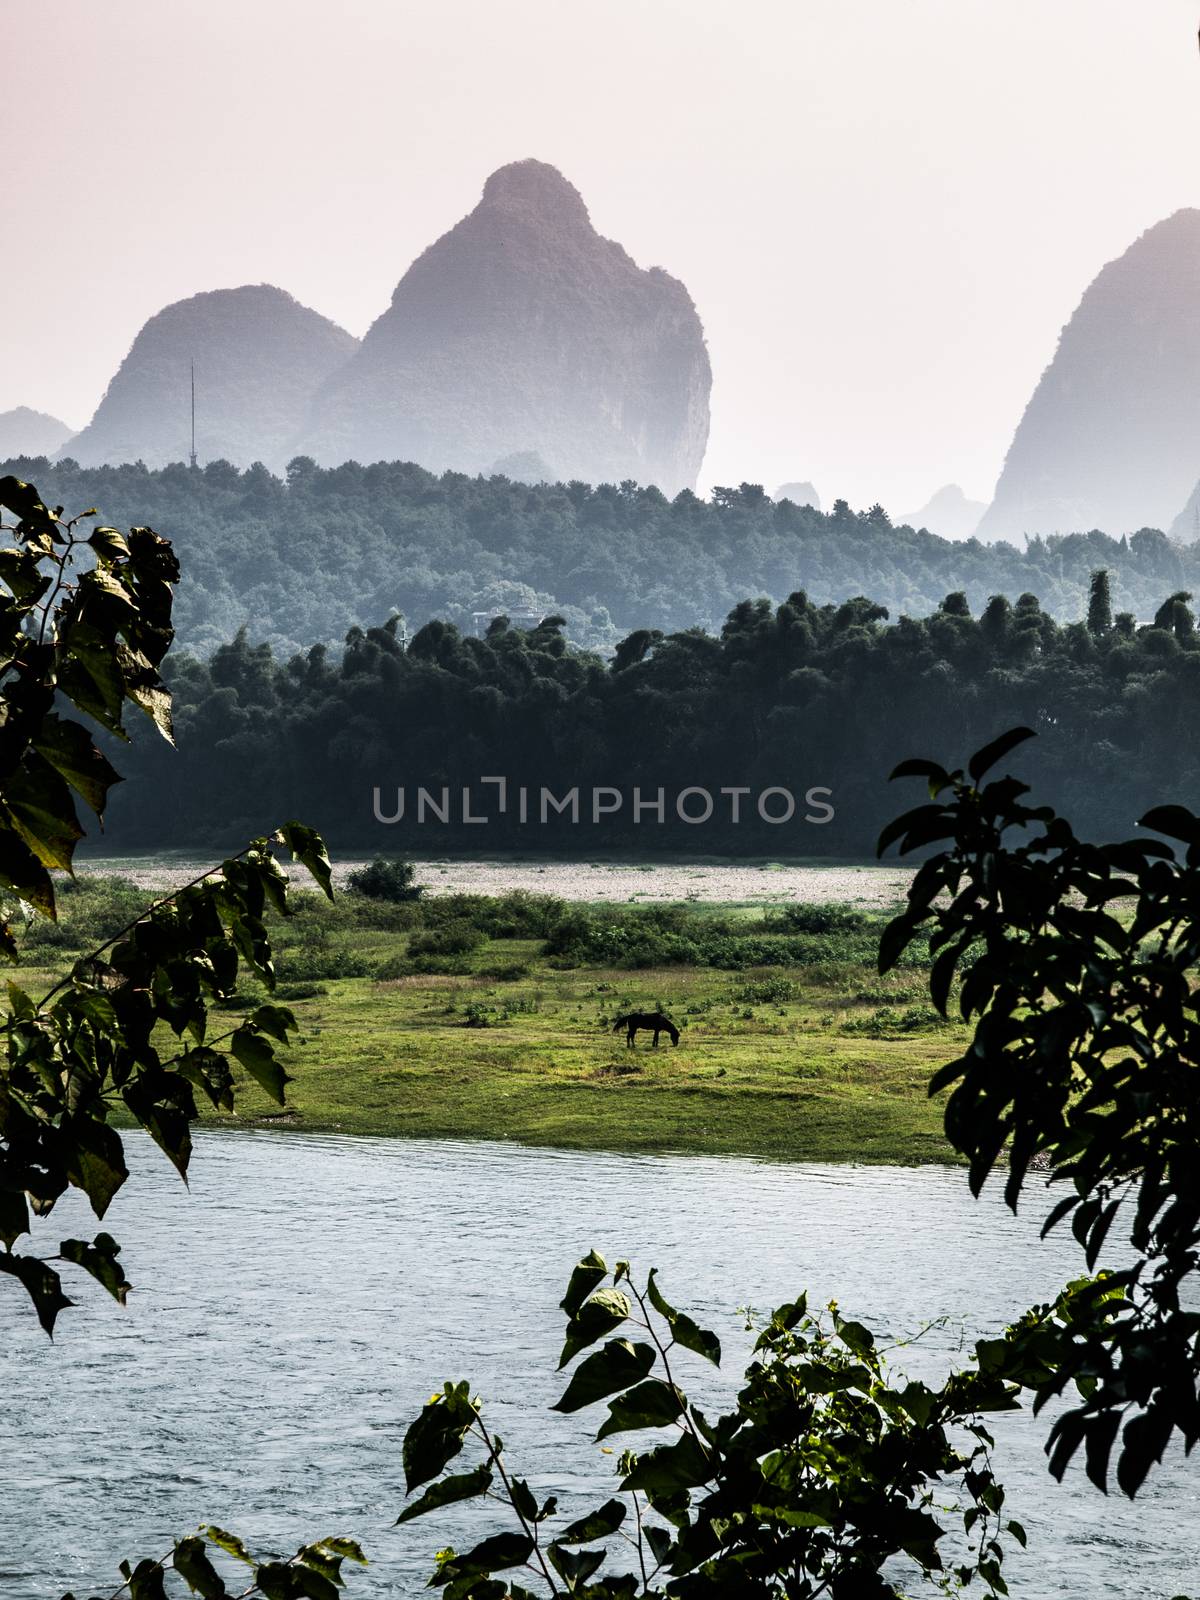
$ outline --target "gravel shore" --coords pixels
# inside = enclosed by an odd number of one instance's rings
[[[417,878],[430,894],[471,893],[493,895],[516,889],[547,894],[573,901],[640,903],[694,901],[709,903],[798,902],[887,907],[903,900],[912,871],[889,866],[816,866],[658,863],[646,864],[465,860],[437,860],[417,863]],[[82,863],[84,872],[120,874],[143,887],[169,889],[192,879],[209,863],[161,856],[95,857]],[[348,860],[335,863],[334,881],[341,884],[360,862]]]

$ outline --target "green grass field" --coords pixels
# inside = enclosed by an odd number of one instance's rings
[[[920,1162],[952,1159],[941,1132],[941,1108],[926,1095],[931,1072],[959,1051],[966,1033],[943,1024],[929,1008],[920,966],[879,978],[872,960],[879,924],[800,936],[801,960],[781,960],[783,933],[757,907],[679,908],[655,915],[636,908],[606,908],[601,934],[644,961],[661,945],[687,937],[706,953],[719,933],[723,960],[766,954],[771,963],[734,970],[695,964],[617,966],[548,955],[545,938],[526,936],[481,937],[470,951],[412,957],[412,907],[377,906],[343,895],[334,907],[304,895],[299,916],[276,928],[280,998],[300,1020],[303,1041],[289,1052],[289,1107],[282,1112],[250,1083],[240,1090],[237,1117],[207,1114],[208,1123],[418,1137],[509,1139],[542,1145],[634,1151],[734,1153],[786,1160]],[[65,899],[63,927],[29,950],[21,981],[30,991],[135,905],[135,891],[109,885]],[[640,1035],[634,1051],[610,1027],[619,1011],[662,1007],[683,1029],[678,1047]],[[466,921],[424,901],[420,917],[439,917],[436,944],[474,920],[494,926],[496,900],[468,905]],[[266,993],[252,982],[213,1021],[214,1036]],[[743,927],[756,937],[745,951],[735,940]],[[569,906],[576,919],[600,913]]]

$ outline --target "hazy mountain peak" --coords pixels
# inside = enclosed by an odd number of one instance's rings
[[[499,167],[486,181],[480,205],[540,213],[560,219],[570,218],[590,226],[589,214],[581,194],[558,169],[547,163],[532,158],[528,158]]]
[[[70,454],[85,465],[143,460],[149,467],[186,460],[190,446],[191,371],[195,366],[197,455],[201,462],[222,457],[244,467],[257,460],[281,469],[289,457],[290,445],[318,385],[353,353],[358,343],[350,334],[274,285],[262,284],[202,292],[164,307],[143,325],[87,427],[71,441]]]
[[[795,481],[782,484],[776,489],[772,498],[777,501],[788,500],[799,506],[808,506],[820,512],[821,502],[817,491],[810,481]]]
[[[707,441],[711,374],[701,323],[685,286],[661,269],[642,270],[621,246],[594,231],[580,192],[553,166],[527,159],[500,168],[488,178],[478,205],[413,261],[355,356],[324,385],[295,447],[330,465],[345,460],[408,459],[434,470],[486,472],[497,458],[533,452],[567,478],[654,483],[668,492],[694,486]]]
[[[71,436],[73,430],[58,418],[23,405],[0,413],[0,460],[21,456],[49,456],[58,451]]]
[[[947,484],[935,492],[925,506],[918,511],[903,514],[898,520],[898,524],[926,530],[943,538],[964,540],[973,536],[987,507],[985,503],[969,500],[958,484]]]
[[[1185,207],[1149,228],[1119,257],[1103,267],[1078,304],[1016,430],[993,500],[980,525],[981,537],[1101,529],[1115,536],[1147,525],[1166,527],[1186,501],[1200,474],[1200,306],[1200,210]]]

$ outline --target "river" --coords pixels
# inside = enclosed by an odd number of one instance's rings
[[[348,1532],[367,1545],[373,1567],[351,1575],[347,1598],[420,1594],[435,1549],[448,1542],[463,1548],[486,1530],[457,1507],[394,1530],[404,1495],[399,1449],[405,1425],[443,1379],[469,1376],[534,1491],[606,1497],[612,1465],[575,1419],[546,1412],[563,1385],[554,1373],[563,1322],[556,1307],[572,1263],[590,1246],[660,1269],[665,1292],[724,1338],[724,1376],[696,1375],[709,1404],[734,1387],[746,1347],[737,1306],[767,1309],[804,1288],[897,1339],[939,1316],[957,1319],[903,1354],[910,1372],[944,1368],[964,1338],[999,1328],[1015,1310],[1047,1296],[1080,1265],[1069,1239],[1040,1243],[1033,1217],[1011,1218],[996,1195],[973,1202],[958,1170],[768,1164],[746,1160],[555,1152],[500,1145],[218,1132],[199,1135],[189,1191],[140,1134],[128,1138],[135,1175],[108,1215],[136,1290],[124,1312],[88,1280],[50,1344],[11,1287],[0,1292],[7,1389],[0,1442],[0,1594],[7,1600],[111,1593],[120,1555],[158,1555],[200,1519],[229,1526],[260,1549],[291,1549],[306,1536]],[[1022,1416],[998,1418],[996,1468],[1030,1537],[1030,1554],[1013,1558],[1009,1584],[1019,1600],[1149,1600],[1193,1588],[1200,1565],[1197,1474],[1171,1456],[1136,1503],[1101,1496],[1076,1473],[1061,1487],[1047,1475],[1041,1449],[1046,1423]],[[89,1228],[89,1214],[70,1196],[50,1219],[54,1241]]]

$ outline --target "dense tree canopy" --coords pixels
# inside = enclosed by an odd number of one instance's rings
[[[219,460],[193,472],[182,464],[151,472],[137,465],[83,469],[69,462],[22,461],[14,470],[66,505],[97,505],[111,521],[150,523],[174,541],[184,574],[175,620],[182,643],[202,654],[231,639],[242,624],[286,653],[403,611],[415,629],[435,615],[470,628],[472,611],[557,611],[566,617],[572,642],[605,651],[630,629],[713,628],[746,595],[783,599],[801,586],[819,604],[867,593],[896,614],[926,615],[947,592],[962,589],[976,612],[996,593],[1034,592],[1057,620],[1084,616],[1092,570],[1110,568],[1113,610],[1130,610],[1144,623],[1172,590],[1200,587],[1200,545],[1175,545],[1157,530],[1133,531],[1120,539],[1094,532],[1031,541],[1024,550],[1009,544],[957,543],[892,523],[881,507],[859,514],[839,501],[828,514],[769,498],[758,485],[716,489],[707,501],[685,491],[670,502],[658,490],[634,485],[537,484],[448,473],[438,477],[409,462],[349,463],[329,471],[297,458],[281,481],[260,465],[241,471]]]
[[[178,753],[140,745],[133,760],[148,781],[130,785],[113,804],[117,845],[175,840],[216,846],[262,827],[286,797],[342,848],[589,851],[597,847],[835,856],[867,856],[887,812],[883,775],[915,747],[946,757],[1018,722],[1041,732],[1029,769],[1043,791],[1090,830],[1126,831],[1154,798],[1193,802],[1199,791],[1200,647],[1185,594],[1171,594],[1150,626],[1092,604],[1090,622],[1057,623],[1031,594],[991,598],[976,618],[962,592],[950,593],[928,617],[889,620],[886,609],[862,597],[823,606],[798,591],[780,605],[748,600],[733,608],[720,634],[642,630],[621,641],[611,662],[571,648],[556,617],[529,631],[496,623],[483,640],[432,620],[403,648],[394,625],[351,632],[340,657],[318,646],[283,663],[242,635],[204,661],[188,656],[168,662],[178,724]],[[718,802],[704,826],[678,819],[676,796],[689,785],[707,789]],[[790,788],[798,811],[786,825],[762,820],[755,798],[770,786]],[[417,786],[450,791],[450,821],[416,820]],[[581,821],[538,807],[543,785],[557,798],[579,785]],[[621,787],[623,807],[592,823],[589,792],[596,786]],[[632,822],[632,788],[651,795],[665,789],[665,815]],[[460,790],[475,784],[473,812],[491,817],[487,829],[461,821]],[[813,789],[831,789],[832,820],[803,822],[823,812],[803,799]],[[372,813],[378,787],[381,817],[395,814],[398,788],[406,791],[404,820],[385,826]],[[510,805],[498,811],[498,786],[478,788],[485,776],[508,778]],[[737,824],[722,788],[749,787]],[[525,824],[514,798],[523,785],[530,796]]]

